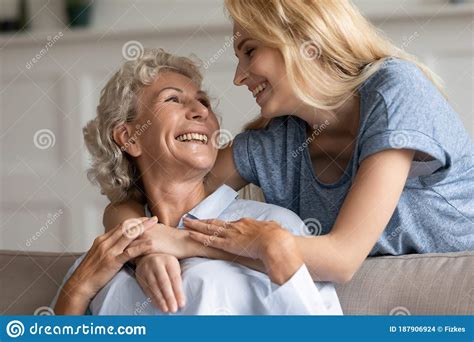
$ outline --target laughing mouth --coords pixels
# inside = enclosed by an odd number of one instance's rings
[[[257,95],[263,91],[263,90],[267,88],[269,84],[265,81],[255,87],[252,91],[253,97],[257,97]]]
[[[181,142],[199,142],[205,145],[208,143],[208,139],[207,135],[199,133],[191,132],[189,133],[182,134],[176,137],[175,139]]]

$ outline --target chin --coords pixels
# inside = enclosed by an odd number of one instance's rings
[[[281,113],[280,111],[266,110],[264,109],[266,108],[262,108],[261,113],[260,112],[261,117],[265,118],[266,119],[270,119],[286,115],[288,115],[288,113]]]
[[[261,114],[260,112],[261,117],[265,118],[266,119],[270,119],[282,116],[288,115],[288,112],[287,112],[283,110],[283,106],[279,105],[278,102],[274,102],[271,98],[265,102],[261,108]]]
[[[191,158],[193,159],[188,161],[189,168],[191,168],[197,170],[201,170],[206,173],[210,171],[214,165],[215,163],[216,158],[206,157],[198,157],[196,158],[195,156]]]

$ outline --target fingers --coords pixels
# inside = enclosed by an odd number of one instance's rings
[[[170,312],[175,313],[178,309],[177,301],[171,283],[168,273],[164,265],[162,265],[159,269],[154,272],[159,287],[161,291],[161,293],[164,298],[166,302],[167,307],[169,308]]]
[[[117,225],[112,229],[109,230],[104,236],[108,238],[117,233],[117,230],[120,230],[123,224],[128,221],[135,221],[138,223],[142,223],[148,220],[150,218],[146,217],[141,217],[137,218],[134,218],[128,219],[125,221]]]
[[[176,260],[176,262],[172,264],[168,264],[166,267],[168,275],[170,279],[174,294],[179,307],[179,308],[183,308],[185,305],[185,296],[183,290],[182,280],[181,273],[180,263]]]
[[[147,296],[151,299],[155,306],[161,310],[162,312],[167,313],[169,309],[162,293],[156,282],[154,275],[149,275],[144,279],[138,276],[137,275],[137,280]]]
[[[197,232],[191,231],[190,233],[189,231],[189,236],[194,240],[201,243],[206,247],[210,246],[211,247],[217,248],[232,253],[232,251],[228,250],[228,245],[227,247],[226,239],[214,235],[210,236]]]
[[[124,264],[130,260],[137,257],[142,255],[151,253],[152,251],[152,245],[151,241],[145,240],[146,241],[141,241],[133,246],[127,247],[122,253],[118,254],[116,258],[117,260],[120,264]]]
[[[124,222],[110,238],[111,243],[113,243],[113,247],[119,252],[123,251],[130,243],[136,239],[145,231],[149,229],[156,224],[157,220],[156,216],[140,222],[139,220],[128,220]]]
[[[224,221],[220,220],[193,220],[188,218],[184,218],[184,224],[186,228],[199,232],[206,235],[214,235],[216,236],[221,235],[221,236],[225,235],[225,231],[227,227],[228,223]]]

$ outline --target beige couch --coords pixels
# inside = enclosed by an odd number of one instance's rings
[[[474,252],[463,252],[459,253],[414,255],[391,257],[368,258],[351,282],[336,287],[345,314],[354,315],[377,315],[400,314],[425,315],[474,315]],[[0,287],[1,291],[0,310],[3,315],[32,315],[37,307],[48,306],[68,268],[80,254],[66,254],[35,252],[0,251]]]

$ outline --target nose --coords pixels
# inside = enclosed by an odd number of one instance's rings
[[[188,110],[186,115],[187,119],[192,120],[197,120],[202,121],[206,120],[209,115],[209,109],[199,101],[197,100],[192,100],[189,104],[189,110]]]
[[[239,62],[239,64],[236,69],[234,77],[233,82],[236,86],[240,86],[244,84],[244,82],[248,77],[248,73],[242,69]]]

